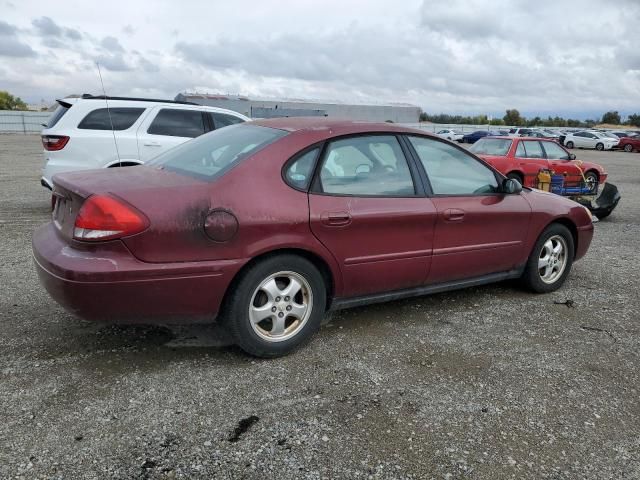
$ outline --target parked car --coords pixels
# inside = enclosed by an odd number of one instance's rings
[[[460,132],[454,130],[448,129],[444,129],[437,132],[436,135],[440,136],[441,138],[445,138],[451,141],[463,142],[462,141],[464,135]]]
[[[607,178],[607,174],[603,167],[597,164],[575,160],[575,155],[570,153],[553,140],[530,137],[486,137],[475,143],[470,150],[509,178],[517,179],[524,186],[537,188],[538,181],[537,176],[541,169],[551,170],[565,176],[565,184],[570,185],[576,185],[583,181],[595,192],[599,184],[604,184]]]
[[[609,133],[611,133],[619,138],[622,138],[630,136],[630,133],[621,131],[613,131]]]
[[[619,141],[600,132],[592,131],[588,131],[582,131],[571,133],[567,133],[564,139],[564,146],[570,149],[575,148],[594,148],[597,150],[611,150],[618,145]]]
[[[465,134],[462,139],[462,143],[474,143],[481,138],[491,135],[496,135],[499,133],[485,130],[479,130],[473,132],[469,134]]]
[[[533,130],[534,129],[528,128],[511,128],[508,135],[514,137],[516,137],[530,134]]]
[[[586,254],[594,231],[589,210],[570,200],[521,187],[515,180],[508,179],[466,149],[431,134],[389,123],[374,124],[310,118],[282,118],[238,124],[214,131],[172,149],[143,166],[130,169],[108,169],[58,174],[54,180],[52,221],[33,232],[33,252],[39,277],[51,296],[75,315],[94,320],[156,322],[221,319],[238,345],[252,355],[270,357],[286,354],[310,339],[327,311],[520,277],[533,292],[552,292],[564,284],[573,262]]]
[[[627,152],[640,151],[640,135],[632,135],[634,136],[629,136],[621,138],[618,147],[622,149]]]
[[[63,172],[87,169],[119,167],[138,165],[175,146],[209,131],[250,119],[232,110],[197,105],[192,103],[163,100],[85,95],[80,98],[67,98],[57,101],[58,105],[41,134],[45,163],[40,184],[51,190],[53,175]]]

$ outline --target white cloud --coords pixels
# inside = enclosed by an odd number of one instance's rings
[[[418,104],[430,112],[490,113],[512,108],[534,113],[601,112],[612,108],[623,112],[640,111],[640,58],[635,41],[635,25],[640,17],[640,2],[623,0],[613,5],[603,0],[568,0],[563,2],[519,0],[413,0],[403,2],[356,0],[348,2],[337,0],[284,2],[276,0],[223,2],[212,7],[207,0],[194,1],[186,8],[169,0],[159,0],[151,10],[144,4],[115,0],[97,5],[100,15],[90,8],[80,9],[38,1],[17,2],[0,24],[0,48],[7,86],[25,99],[38,99],[99,90],[95,60],[102,64],[104,80],[109,94],[169,96],[186,89],[255,95],[369,101],[400,101]]]

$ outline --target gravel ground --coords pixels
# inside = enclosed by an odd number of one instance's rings
[[[230,345],[215,327],[183,328],[105,326],[83,322],[64,312],[40,287],[32,265],[30,239],[33,228],[48,220],[49,194],[38,185],[41,162],[39,137],[0,135],[0,282],[0,478],[8,478],[466,478],[640,478],[640,390],[639,343],[640,154],[579,151],[579,157],[604,164],[624,198],[612,217],[598,224],[589,256],[575,265],[566,285],[554,294],[534,296],[508,283],[336,313],[309,346],[286,358],[267,361],[254,360]],[[573,300],[573,307],[554,303]]]

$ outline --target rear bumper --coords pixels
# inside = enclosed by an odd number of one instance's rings
[[[592,240],[594,232],[594,228],[593,224],[590,224],[577,228],[577,246],[574,259],[578,260],[583,257],[584,257],[588,250]]]
[[[94,245],[73,245],[59,237],[56,228],[50,223],[34,231],[32,245],[35,266],[41,282],[51,297],[71,313],[88,320],[130,323],[187,323],[213,320],[216,316],[227,288],[234,276],[245,262],[238,260],[152,264],[138,261],[120,240]]]

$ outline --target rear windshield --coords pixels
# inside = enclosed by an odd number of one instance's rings
[[[474,143],[473,145],[469,150],[475,154],[484,155],[491,155],[502,156],[506,155],[510,148],[513,141],[509,139],[489,138],[483,138]]]
[[[66,107],[60,104],[59,104],[53,114],[49,117],[46,128],[50,128],[56,125],[69,109],[69,107]]]
[[[211,180],[220,176],[236,164],[255,153],[266,146],[287,135],[286,131],[246,123],[242,123],[216,130],[184,143],[160,155],[147,164],[161,167],[165,169],[207,180]]]

